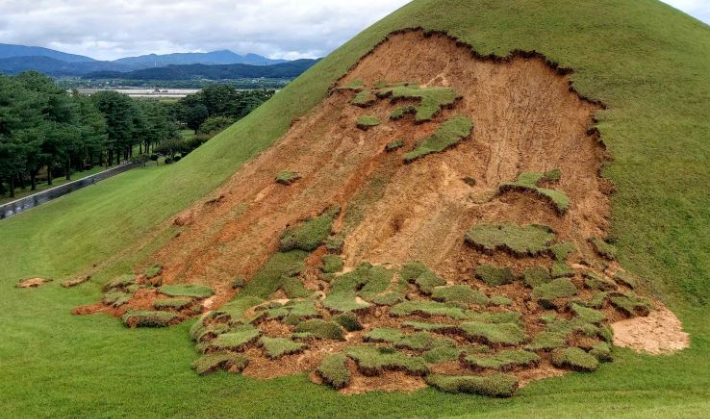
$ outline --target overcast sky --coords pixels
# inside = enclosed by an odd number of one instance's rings
[[[163,53],[228,49],[238,53],[256,53],[270,57],[291,59],[322,57],[365,28],[410,1],[408,0],[0,0],[0,43],[8,43],[41,46],[105,60],[150,53]],[[710,24],[710,0],[663,0],[706,22]]]

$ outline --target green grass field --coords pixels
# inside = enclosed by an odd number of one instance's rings
[[[710,179],[710,120],[707,116],[710,81],[710,27],[654,0],[557,0],[417,0],[362,33],[305,73],[263,106],[174,165],[133,170],[0,223],[0,416],[107,417],[205,416],[210,417],[298,416],[302,417],[447,416],[523,417],[529,415],[567,417],[707,417],[710,413]],[[651,357],[615,348],[615,360],[591,375],[577,374],[533,383],[508,400],[441,393],[430,388],[411,394],[374,393],[348,397],[309,382],[304,375],[264,382],[222,373],[201,377],[188,368],[197,357],[187,332],[191,322],[162,330],[126,330],[117,319],[106,316],[74,317],[71,308],[98,300],[102,283],[113,275],[124,272],[170,236],[166,233],[152,238],[154,227],[215,188],[252,156],[272,144],[296,118],[322,100],[333,82],[392,30],[409,27],[442,30],[473,45],[479,53],[505,55],[514,49],[534,50],[575,71],[573,83],[583,95],[604,101],[610,108],[598,114],[600,132],[615,160],[604,170],[619,189],[613,200],[614,237],[622,265],[647,279],[643,286],[675,309],[693,339],[691,347],[678,355]],[[68,290],[55,283],[33,290],[14,289],[15,281],[27,276],[69,277],[86,268],[109,261],[90,283]],[[137,252],[130,247],[143,241],[150,245]]]

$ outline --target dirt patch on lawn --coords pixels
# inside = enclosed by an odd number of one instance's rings
[[[36,288],[41,286],[47,283],[52,281],[52,279],[38,277],[34,278],[30,278],[22,280],[16,284],[16,287],[25,289],[30,288]]]
[[[617,322],[612,324],[614,332],[614,344],[618,346],[632,349],[637,352],[644,352],[655,355],[670,354],[686,349],[690,344],[690,336],[683,331],[682,324],[676,315],[666,307],[658,303],[656,309],[646,317],[638,317]]]

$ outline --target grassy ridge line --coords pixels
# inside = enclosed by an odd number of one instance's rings
[[[377,24],[309,71],[260,109],[181,162],[161,173],[136,170],[0,223],[0,292],[13,298],[3,298],[0,313],[0,360],[0,399],[6,416],[220,416],[228,412],[243,412],[245,416],[270,415],[285,416],[342,415],[354,417],[385,415],[398,417],[449,415],[527,416],[530,412],[565,417],[656,417],[680,413],[701,417],[710,413],[710,376],[707,363],[710,346],[707,305],[710,288],[710,261],[705,251],[710,247],[710,201],[705,189],[709,179],[710,124],[705,117],[710,78],[706,58],[710,52],[710,27],[652,0],[546,1],[419,0]],[[201,379],[187,367],[196,358],[187,337],[187,325],[159,331],[126,331],[117,320],[103,316],[76,318],[68,313],[75,305],[96,301],[100,289],[91,283],[69,291],[53,285],[28,292],[13,291],[14,279],[24,274],[59,275],[71,273],[111,254],[222,182],[251,155],[267,146],[287,129],[291,117],[317,104],[335,79],[391,30],[416,26],[444,30],[474,45],[479,52],[504,54],[513,49],[537,50],[578,72],[572,77],[579,92],[605,101],[611,109],[599,114],[599,129],[616,160],[606,171],[620,189],[614,200],[614,225],[623,264],[654,281],[648,284],[660,291],[674,291],[674,304],[694,338],[691,349],[679,355],[653,358],[619,350],[615,363],[603,366],[593,377],[575,374],[526,386],[513,401],[485,400],[477,397],[442,395],[430,390],[409,394],[369,394],[344,398],[294,376],[267,383],[221,374]],[[148,211],[137,210],[148,202],[156,204]],[[108,210],[107,221],[93,213]]]

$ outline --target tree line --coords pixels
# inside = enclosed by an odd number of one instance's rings
[[[54,178],[62,175],[69,181],[73,173],[99,166],[110,166],[128,161],[145,162],[164,156],[166,164],[178,160],[214,135],[246,115],[273,95],[273,91],[239,91],[228,85],[215,85],[175,102],[134,99],[114,91],[103,91],[87,96],[61,89],[52,79],[36,72],[26,72],[12,77],[0,75],[0,195],[14,196],[17,188],[35,190],[40,179],[51,185]],[[186,127],[196,131],[195,137],[183,138],[179,130]]]

